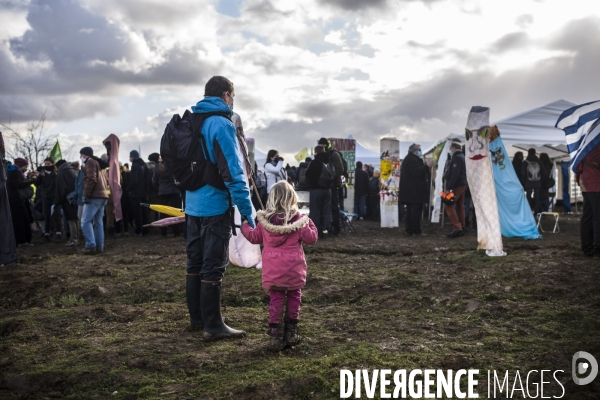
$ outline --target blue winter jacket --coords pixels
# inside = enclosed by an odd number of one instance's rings
[[[238,207],[241,216],[252,216],[252,208],[250,192],[245,180],[242,163],[239,157],[239,148],[235,128],[232,122],[220,116],[212,116],[204,121],[201,131],[205,138],[210,160],[217,165],[227,188],[231,194],[233,204]],[[228,191],[216,188],[210,185],[206,185],[196,191],[186,191],[186,214],[197,217],[209,217],[224,214],[229,206]],[[194,113],[223,112],[231,115],[231,111],[225,102],[220,97],[206,97],[191,108]]]

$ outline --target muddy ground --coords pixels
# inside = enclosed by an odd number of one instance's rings
[[[588,386],[576,386],[571,378],[571,357],[582,349],[600,358],[600,263],[580,257],[577,217],[561,215],[560,234],[546,233],[542,240],[503,239],[508,256],[494,259],[476,251],[476,232],[454,240],[444,237],[447,230],[425,223],[426,237],[406,237],[397,229],[380,229],[375,222],[358,221],[358,233],[327,239],[305,248],[309,267],[301,314],[302,344],[276,353],[265,350],[268,298],[260,285],[260,271],[229,266],[224,282],[224,311],[233,327],[248,331],[247,339],[204,343],[200,332],[189,332],[184,293],[184,239],[162,237],[156,232],[146,238],[107,239],[105,254],[85,257],[63,244],[35,242],[33,247],[20,249],[21,264],[0,267],[0,399],[66,398],[71,399],[229,399],[339,399],[340,369],[479,369],[479,398],[487,398],[487,370],[510,371],[511,386],[517,369],[523,377],[529,370],[564,370],[557,374],[569,399],[600,399],[600,377]],[[561,387],[547,374],[544,396],[561,396]],[[522,398],[518,390],[512,398]]]

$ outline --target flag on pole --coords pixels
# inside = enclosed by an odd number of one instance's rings
[[[50,157],[56,162],[62,159],[63,159],[61,150],[58,139],[50,153]]]
[[[445,145],[446,145],[446,141],[442,141],[433,151],[433,159],[435,163],[436,167],[438,164],[438,162],[441,154]]]
[[[591,152],[596,146],[600,144],[600,101],[595,101],[575,106],[564,111],[558,119],[555,127],[561,129],[565,132],[568,151],[571,159],[570,164],[570,168],[577,173],[582,173],[578,168],[585,156]]]
[[[301,162],[305,160],[309,155],[308,153],[308,149],[306,147],[300,151],[296,156],[295,154],[295,159],[299,162]]]

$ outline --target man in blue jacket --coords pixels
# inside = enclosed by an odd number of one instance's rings
[[[230,337],[244,337],[246,332],[228,327],[222,317],[220,308],[221,284],[226,267],[229,262],[228,248],[232,230],[232,203],[237,206],[242,216],[254,227],[250,192],[244,176],[242,164],[238,155],[239,150],[235,127],[230,119],[215,115],[207,118],[202,125],[201,132],[204,137],[210,161],[217,166],[226,187],[225,191],[208,184],[196,190],[186,192],[187,238],[186,294],[192,329],[203,328],[205,340],[214,340]],[[233,83],[223,76],[214,76],[206,83],[204,99],[191,108],[194,113],[204,113],[221,112],[231,117],[235,93]]]

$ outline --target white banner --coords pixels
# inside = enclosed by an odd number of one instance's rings
[[[431,223],[439,223],[441,215],[441,197],[439,194],[443,189],[443,174],[445,165],[448,158],[448,153],[451,142],[452,144],[452,139],[448,139],[445,144],[440,154],[438,161],[435,180],[435,187],[433,191],[434,207],[431,218]]]
[[[400,161],[399,157],[400,147],[400,143],[397,139],[391,138],[385,138],[380,140],[381,157],[380,166],[381,178],[380,205],[381,227],[399,227],[398,214],[398,195],[400,179]]]

